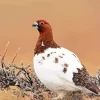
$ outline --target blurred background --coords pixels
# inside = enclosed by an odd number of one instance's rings
[[[87,68],[90,73],[90,74],[94,75],[97,69],[100,68],[100,40],[100,0],[0,0],[0,54],[2,55],[6,44],[9,40],[10,42],[9,49],[5,60],[7,64],[12,59],[18,47],[21,47],[21,49],[18,56],[15,61],[15,63],[19,65],[22,61],[25,64],[30,64],[28,63],[32,62],[34,49],[37,39],[39,35],[37,29],[33,28],[32,27],[33,22],[39,19],[44,19],[48,21],[52,26],[55,40],[59,45],[63,46],[77,54],[81,61]],[[5,92],[0,92],[0,100],[12,100],[15,98],[10,98],[11,94],[9,92],[3,93]]]
[[[100,40],[100,0],[49,0],[0,0],[0,54],[2,55],[6,44],[9,40],[10,42],[9,49],[7,53],[6,60],[5,58],[6,63],[10,61],[13,57],[18,47],[20,47],[21,48],[18,56],[15,61],[15,63],[19,65],[22,61],[25,64],[29,64],[31,61],[32,63],[34,48],[39,35],[37,29],[33,28],[32,27],[33,22],[39,19],[44,19],[48,21],[52,26],[55,40],[59,45],[63,46],[77,54],[81,61],[87,68],[90,73],[94,75],[95,74],[97,69],[100,68]],[[8,99],[4,99],[2,100],[6,100]]]

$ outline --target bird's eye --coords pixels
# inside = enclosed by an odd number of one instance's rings
[[[42,22],[39,24],[43,25],[45,23]]]

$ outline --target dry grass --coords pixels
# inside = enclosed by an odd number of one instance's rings
[[[14,95],[13,96],[12,90],[8,90],[10,91],[7,91],[3,92],[5,91],[0,91],[0,100],[32,100],[30,98],[26,96],[24,97],[21,96],[21,95],[18,97]],[[84,96],[81,98],[80,96],[81,99],[79,100],[100,100],[100,97],[96,97],[90,98],[88,96]],[[75,99],[75,95],[73,98],[73,96],[69,96],[69,98],[67,94],[66,97],[62,100],[78,100],[79,96],[78,97],[77,99],[77,95]],[[48,95],[45,93],[43,93],[44,97],[44,100],[50,100],[52,99],[48,98]],[[13,88],[16,89],[18,88]],[[76,94],[78,95],[80,94]],[[34,99],[33,98],[33,100],[34,100]]]

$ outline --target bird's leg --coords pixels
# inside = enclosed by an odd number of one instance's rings
[[[51,100],[62,100],[63,99],[65,94],[62,92],[63,93],[59,93],[57,97],[52,98]]]

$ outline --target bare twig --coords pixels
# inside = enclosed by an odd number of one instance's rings
[[[17,50],[15,55],[11,63],[13,63],[15,60],[19,52],[20,48],[19,46],[18,50]]]
[[[4,50],[4,55],[2,56],[1,63],[5,62],[4,61],[4,59],[8,49],[9,41],[6,45],[5,52]]]

